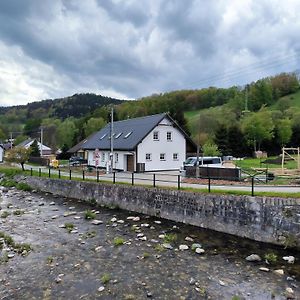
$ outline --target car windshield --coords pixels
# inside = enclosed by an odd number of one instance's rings
[[[196,162],[196,158],[191,157],[189,158],[185,161],[185,163],[186,165],[193,164]]]

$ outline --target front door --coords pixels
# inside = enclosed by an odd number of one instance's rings
[[[134,172],[134,155],[127,155],[127,171],[130,172]]]

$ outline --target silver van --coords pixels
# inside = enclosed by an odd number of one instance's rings
[[[216,157],[199,157],[198,165],[200,166],[211,167],[222,167],[222,161],[221,157],[214,156]],[[190,157],[186,159],[186,160],[183,164],[183,168],[181,169],[185,170],[187,166],[188,167],[192,167],[197,165],[197,157]]]

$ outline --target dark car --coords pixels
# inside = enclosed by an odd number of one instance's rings
[[[74,156],[70,158],[69,161],[69,165],[73,166],[84,165],[82,164],[87,164],[87,160],[82,158],[83,157],[74,157]]]

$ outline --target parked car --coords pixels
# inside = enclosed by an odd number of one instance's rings
[[[84,165],[82,164],[87,164],[87,160],[81,157],[76,157],[74,156],[70,158],[69,161],[69,165],[73,166]]]
[[[199,157],[198,164],[199,166],[216,167],[222,167],[222,160],[221,158],[216,156],[217,157]],[[186,169],[186,167],[193,167],[197,166],[197,157],[190,157],[186,159],[186,160],[183,164],[182,171]]]

